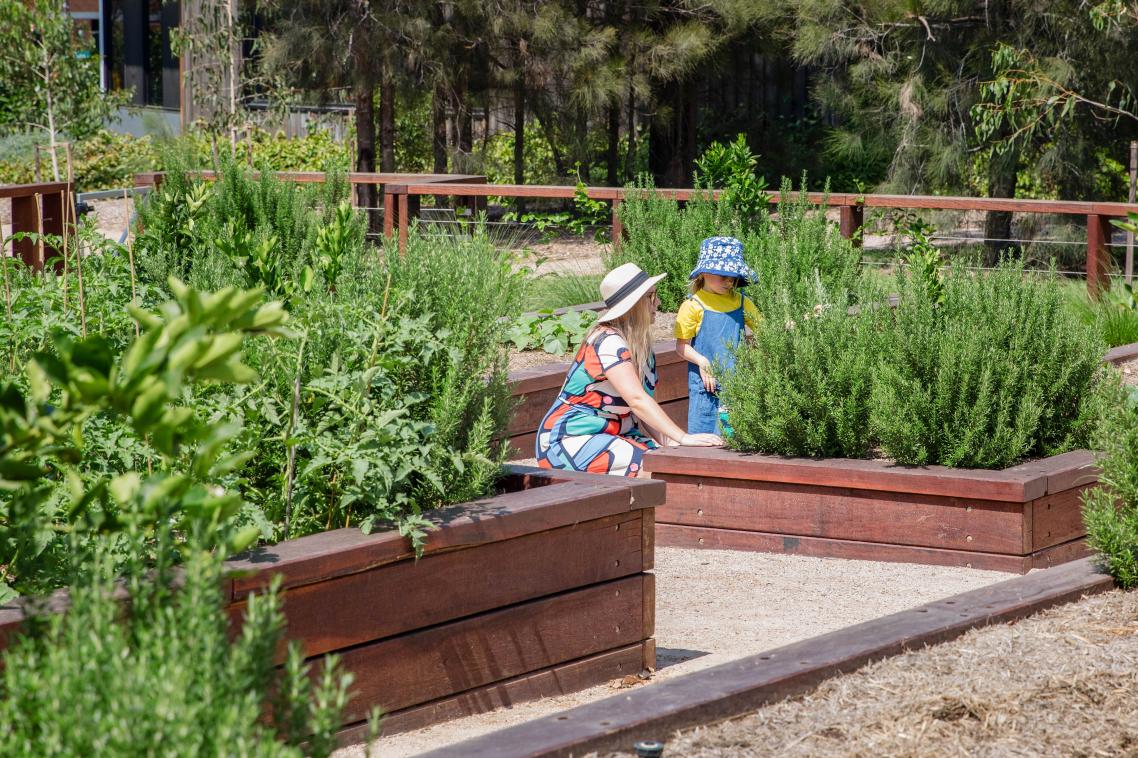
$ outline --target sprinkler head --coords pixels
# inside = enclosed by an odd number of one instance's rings
[[[660,742],[652,740],[640,741],[634,744],[634,750],[638,758],[660,758],[663,754],[664,745]]]

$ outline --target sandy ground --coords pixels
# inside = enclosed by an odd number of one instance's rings
[[[657,597],[656,628],[659,668],[650,681],[641,686],[688,673],[1009,578],[1007,574],[966,569],[802,557],[744,552],[658,548],[656,552]],[[376,754],[388,758],[412,755],[612,695],[614,687],[610,684],[571,694],[537,701],[412,732],[380,738],[374,746]],[[338,758],[363,756],[362,745],[338,751]]]
[[[811,694],[759,710],[744,718],[683,733],[668,741],[664,755],[703,758],[746,756],[1138,756],[1138,592],[1115,591],[1047,611],[1018,623],[975,630],[950,643],[892,658],[830,681]]]

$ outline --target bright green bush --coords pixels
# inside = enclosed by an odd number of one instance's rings
[[[711,200],[709,196],[696,194],[681,211],[678,201],[656,194],[649,177],[642,177],[636,185],[630,186],[618,212],[627,238],[605,260],[606,268],[611,269],[626,262],[633,262],[650,274],[667,273],[657,286],[661,310],[674,313],[688,294],[688,276],[698,260],[700,244],[704,238],[716,235],[730,235],[742,238],[750,254],[755,238],[740,229],[731,208]]]
[[[794,193],[788,179],[784,181],[775,218],[763,209],[743,222],[734,206],[698,194],[681,209],[677,201],[646,191],[638,194],[635,189],[651,190],[650,182],[643,180],[622,203],[619,212],[628,239],[605,262],[609,268],[631,260],[650,273],[668,273],[658,286],[661,310],[674,312],[688,295],[688,276],[698,260],[700,244],[706,236],[733,235],[744,243],[746,261],[758,272],[759,282],[746,291],[764,313],[770,312],[772,318],[791,319],[821,300],[820,293],[850,290],[859,275],[860,253],[816,207],[808,202],[804,192]]]
[[[741,451],[824,457],[867,457],[870,453],[870,396],[876,368],[882,348],[882,328],[888,315],[880,309],[867,309],[855,318],[846,314],[844,292],[832,299],[822,292],[818,306],[789,319],[765,318],[750,344],[739,351],[734,372],[724,377],[722,393],[734,432],[730,444]]]
[[[1084,517],[1088,534],[1088,542],[1108,571],[1123,588],[1138,587],[1138,388],[1120,389],[1111,395],[1096,437],[1096,447],[1104,452],[1099,461],[1101,486],[1090,490],[1084,494]]]
[[[942,301],[938,306],[919,277],[899,276],[897,283],[901,296],[874,390],[873,428],[885,455],[908,464],[938,463],[953,466],[1001,469],[1031,455],[1047,456],[1087,444],[1095,419],[1095,389],[1104,347],[1091,332],[1067,314],[1057,282],[1053,278],[1035,279],[1025,273],[1021,264],[1005,262],[997,270],[981,276],[956,271],[946,278]]]
[[[944,289],[930,290],[926,279],[902,269],[888,289],[900,293],[900,303],[894,311],[882,306],[884,291],[862,290],[858,315],[846,316],[842,297],[819,300],[831,304],[818,318],[774,319],[771,307],[752,344],[741,348],[736,374],[724,384],[735,434],[734,446],[745,450],[794,455],[861,457],[878,454],[904,464],[1002,468],[1029,457],[1051,455],[1085,445],[1102,408],[1100,364],[1104,348],[1091,331],[1069,315],[1055,279],[1031,279],[1020,264],[1004,262],[997,271],[978,276],[959,269],[943,279]]]
[[[274,656],[285,622],[275,593],[251,596],[240,635],[230,643],[218,559],[202,552],[187,564],[182,587],[167,590],[169,575],[156,577],[136,565],[125,580],[132,590],[129,607],[114,598],[114,561],[101,560],[86,566],[71,591],[69,612],[39,619],[32,634],[4,651],[0,696],[0,754],[8,756],[80,755],[171,755],[326,756],[332,753],[351,677],[338,675],[334,661],[314,680],[309,675],[296,648],[281,671],[274,667]],[[268,703],[275,727],[262,719]]]

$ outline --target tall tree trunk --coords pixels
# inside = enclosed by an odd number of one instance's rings
[[[432,135],[433,172],[437,174],[447,174],[447,131],[446,108],[447,99],[445,87],[441,82],[436,83],[432,97]]]
[[[358,82],[354,90],[356,138],[357,144],[355,170],[359,172],[375,172],[376,143],[374,108],[375,87],[372,82]],[[357,187],[357,203],[360,207],[373,208],[377,206],[377,191],[375,185],[360,183]]]
[[[681,163],[679,175],[683,187],[692,187],[693,170],[695,161],[697,157],[697,124],[698,102],[698,88],[696,80],[692,78],[685,85],[683,91],[684,101],[682,110],[683,116],[681,127],[682,138]]]
[[[385,65],[380,83],[380,111],[379,115],[380,129],[380,171],[392,173],[395,171],[395,154],[394,150],[395,132],[395,103],[396,91],[394,79],[389,69]]]
[[[626,158],[624,167],[625,181],[630,181],[635,178],[637,168],[636,163],[637,139],[636,106],[632,80],[629,76],[628,85],[627,119],[626,119],[628,134]]]
[[[524,69],[519,65],[514,84],[514,149],[513,153],[514,165],[514,183],[520,185],[525,183],[524,149],[525,145],[525,94],[526,96]],[[525,212],[525,198],[517,198],[517,212],[519,216]]]
[[[607,171],[606,182],[609,186],[618,186],[619,180],[618,169],[619,137],[620,117],[619,104],[614,103],[608,107],[608,142],[606,156]]]
[[[1009,251],[1018,255],[1020,248],[1019,244],[1006,241],[1012,239],[1012,213],[1004,211],[991,211],[986,214],[985,225],[985,262],[988,267],[997,263],[1002,252]],[[1014,197],[1017,176],[1018,150],[1011,149],[1001,155],[993,152],[989,162],[988,173],[988,196],[994,198],[1009,198]]]

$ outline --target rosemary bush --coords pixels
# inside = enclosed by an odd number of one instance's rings
[[[739,350],[735,370],[724,379],[723,393],[734,431],[732,445],[738,449],[793,455],[863,457],[869,454],[871,444],[869,422],[872,384],[888,317],[887,309],[867,308],[853,318],[846,313],[847,292],[842,290],[832,297],[822,288],[817,305],[782,321],[767,315],[749,343]],[[868,301],[875,298],[864,292]]]
[[[860,253],[816,207],[808,201],[804,190],[795,194],[788,179],[784,179],[775,217],[763,207],[744,217],[729,202],[712,200],[709,195],[697,194],[681,209],[677,201],[649,192],[652,184],[644,182],[635,187],[645,192],[631,192],[621,205],[620,216],[628,236],[618,251],[605,263],[610,268],[630,260],[649,273],[667,272],[668,276],[658,284],[661,310],[674,312],[688,295],[688,276],[698,260],[700,244],[708,236],[732,235],[744,242],[746,260],[759,274],[759,282],[746,291],[762,312],[780,320],[795,317],[835,292],[852,290],[859,275]]]
[[[1004,262],[994,271],[978,276],[959,270],[944,278],[943,301],[938,306],[921,277],[901,276],[896,279],[901,297],[874,387],[872,427],[885,455],[907,464],[935,463],[973,468],[1003,468],[1027,457],[1051,455],[1087,444],[1098,411],[1096,387],[1104,347],[1090,330],[1068,316],[1055,278],[1035,279],[1025,274],[1021,263]]]
[[[901,269],[888,289],[901,293],[900,304],[894,311],[880,305],[886,290],[863,283],[856,298],[862,304],[855,316],[847,315],[843,293],[820,300],[820,314],[779,320],[772,305],[752,344],[741,347],[735,374],[724,383],[737,449],[791,455],[861,457],[878,454],[905,464],[933,464],[981,468],[1004,468],[1028,457],[1052,455],[1088,444],[1091,431],[1103,408],[1100,362],[1105,348],[1090,329],[1068,314],[1055,278],[1031,279],[1019,263],[1003,262],[996,271],[979,276],[957,269],[931,290],[925,277]],[[826,298],[827,289],[818,287],[819,298]]]
[[[1096,434],[1096,447],[1104,452],[1099,461],[1101,486],[1090,490],[1084,496],[1084,516],[1090,545],[1111,575],[1125,588],[1138,587],[1138,388],[1119,389],[1109,397],[1110,405]]]
[[[311,679],[298,649],[291,649],[288,665],[277,671],[273,656],[283,631],[284,619],[275,593],[251,596],[239,636],[231,642],[220,589],[219,559],[200,551],[186,565],[182,587],[169,590],[169,576],[156,577],[136,562],[125,579],[132,591],[129,606],[114,597],[115,562],[101,558],[88,559],[71,590],[69,611],[36,619],[31,633],[3,653],[3,674],[0,680],[0,753],[7,756],[80,755],[198,755],[327,756],[332,752],[351,676],[339,674],[334,660]],[[275,727],[263,720],[267,702]]]

